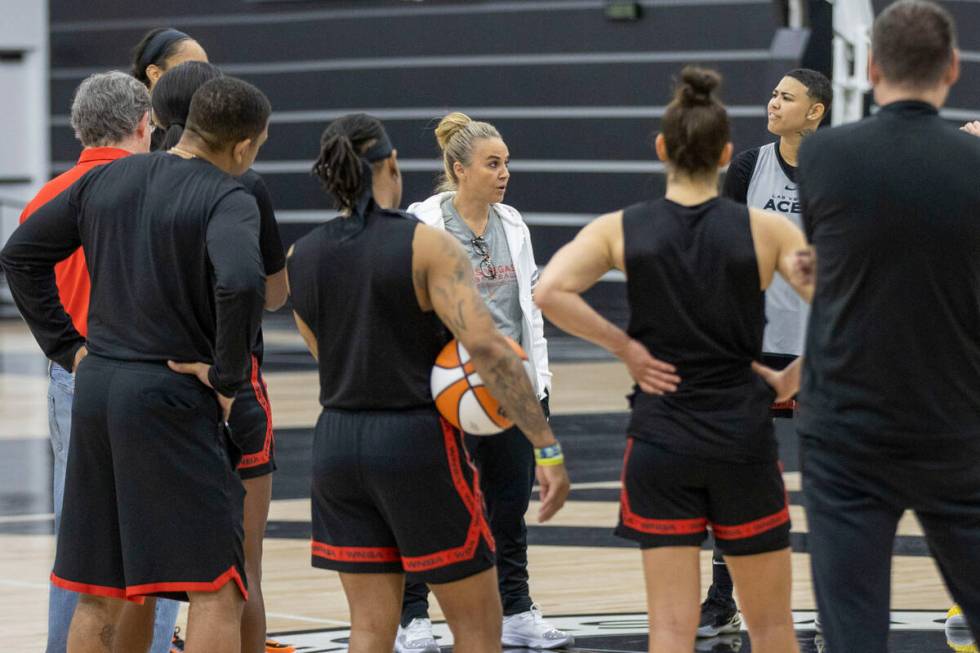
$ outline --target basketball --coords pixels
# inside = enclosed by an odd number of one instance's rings
[[[443,417],[465,433],[484,436],[497,434],[513,426],[513,422],[504,415],[497,399],[492,396],[475,369],[467,350],[454,338],[440,352],[432,369],[430,385],[437,408]],[[526,371],[530,374],[528,358],[521,346],[508,337],[507,342],[523,362]]]

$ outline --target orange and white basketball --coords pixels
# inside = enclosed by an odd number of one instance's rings
[[[438,410],[444,418],[465,433],[476,435],[495,435],[513,426],[513,422],[503,415],[499,402],[492,396],[475,369],[467,350],[454,338],[444,348],[437,357],[431,376],[431,390]],[[526,353],[514,340],[507,338],[511,347],[523,361],[525,370],[530,375],[530,368]]]

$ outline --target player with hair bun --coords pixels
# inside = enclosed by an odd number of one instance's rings
[[[560,328],[598,344],[624,360],[636,381],[624,468],[618,535],[640,543],[647,590],[651,653],[693,649],[699,618],[699,554],[709,526],[732,571],[755,652],[792,653],[798,651],[790,606],[791,578],[789,513],[769,407],[774,398],[792,397],[799,384],[799,360],[779,373],[759,364],[764,323],[763,294],[778,269],[788,278],[794,252],[806,245],[802,233],[787,218],[718,198],[718,172],[731,158],[728,114],[714,93],[721,80],[715,71],[685,67],[656,139],[656,154],[667,166],[666,197],[637,204],[594,220],[552,258],[534,296],[548,318]],[[600,316],[579,296],[613,267],[626,273],[631,317],[626,333]],[[643,374],[637,362],[649,359],[652,350],[658,355],[657,375]]]
[[[502,203],[510,177],[508,149],[497,129],[487,122],[475,121],[461,112],[446,114],[434,131],[443,156],[444,172],[436,194],[408,208],[424,223],[447,232],[461,244],[470,262],[473,279],[499,330],[522,346],[528,355],[535,392],[547,412],[551,380],[542,314],[531,298],[539,277],[528,228],[517,209]],[[524,517],[530,501],[535,463],[531,444],[517,426],[490,438],[467,435],[466,444],[480,472],[480,480],[497,549],[497,571],[504,618],[502,632],[502,645],[550,649],[573,644],[573,637],[548,623],[530,597],[527,566],[527,531]],[[432,634],[425,584],[408,580],[396,648],[399,653],[437,653],[438,646]]]

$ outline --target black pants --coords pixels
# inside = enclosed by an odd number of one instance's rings
[[[961,605],[975,637],[980,638],[980,454],[980,445],[972,445],[972,451],[938,455],[930,442],[925,442],[912,454],[862,457],[802,436],[803,486],[807,506],[812,573],[828,652],[887,653],[892,548],[899,520],[906,509],[914,510],[923,529],[928,546],[954,599]]]
[[[491,530],[496,543],[497,567],[499,586],[504,616],[528,611],[533,603],[529,594],[527,563],[527,532],[524,516],[528,508],[534,477],[533,448],[522,432],[516,427],[494,436],[466,436],[466,445],[479,471],[481,489],[484,496]],[[413,618],[428,617],[428,587],[409,574],[406,579],[402,618],[402,624],[407,625]]]

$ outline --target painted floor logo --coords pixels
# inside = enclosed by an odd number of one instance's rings
[[[644,613],[626,614],[549,616],[549,621],[558,628],[572,633],[576,639],[576,649],[596,653],[640,653],[646,650],[647,618]],[[913,652],[918,653],[949,652],[952,647],[947,646],[944,631],[945,612],[931,611],[892,612],[891,638],[890,647],[896,653]],[[274,637],[295,646],[298,653],[332,653],[346,651],[349,634],[348,628],[332,628],[313,631],[278,633]],[[695,651],[706,653],[749,653],[750,648],[743,633],[699,641]],[[815,611],[796,611],[794,615],[794,623],[805,651],[823,651],[820,635],[816,634]],[[452,636],[446,623],[434,623],[433,632],[441,647],[452,646]]]

